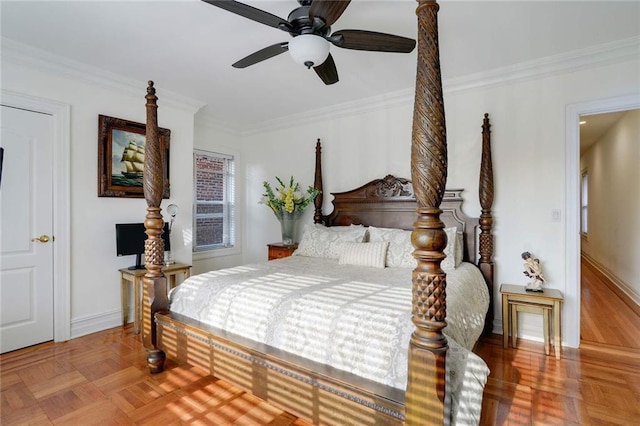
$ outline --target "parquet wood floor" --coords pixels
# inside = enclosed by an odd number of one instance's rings
[[[640,425],[640,351],[616,349],[610,346],[584,345],[579,349],[563,348],[562,359],[558,360],[554,357],[545,355],[542,343],[520,340],[517,349],[503,349],[501,336],[495,335],[490,338],[483,338],[479,344],[476,351],[487,363],[491,371],[484,393],[481,425]]]
[[[142,424],[165,425],[185,424],[194,425],[243,425],[308,426],[308,424],[220,380],[208,376],[199,369],[168,362],[165,372],[150,376],[145,364],[145,352],[138,335],[133,335],[132,326],[115,328],[62,343],[47,343],[0,356],[0,386],[1,390],[0,413],[0,425],[125,425]]]
[[[519,340],[517,349],[501,349],[502,341],[496,337],[481,340],[476,351],[487,363],[491,370],[483,400],[482,425],[506,424],[513,425],[640,425],[640,317],[637,309],[633,309],[615,294],[587,262],[581,261],[581,349],[563,348],[561,361],[544,355],[543,344]]]
[[[148,374],[144,360],[145,352],[139,339],[130,326],[115,328],[62,343],[48,343],[5,354],[0,356],[0,425],[116,425],[155,424],[307,426],[305,422],[195,368],[167,362],[166,372],[156,375]],[[483,400],[482,425],[640,425],[640,349],[616,346],[596,341],[583,343],[580,349],[564,348],[561,361],[544,354],[543,344],[521,340],[517,349],[503,349],[501,336],[496,335],[480,340],[477,351],[491,369]],[[611,323],[626,328],[629,323],[610,321],[620,313],[612,309],[604,318],[591,321],[591,326],[597,327]],[[587,307],[583,319],[614,305],[602,302],[604,296],[592,298],[599,308]],[[603,336],[613,333],[624,334],[627,330],[597,331]]]
[[[151,424],[308,426],[308,424],[222,381],[208,376],[197,368],[178,366],[169,362],[166,371],[158,375],[148,375],[144,361],[145,351],[130,326],[105,331],[63,343],[49,343],[0,356],[1,376],[0,424],[5,425],[36,425]],[[495,335],[480,342],[477,351],[489,365],[491,373],[485,392],[481,425],[637,425],[640,418],[640,353],[595,346],[581,349],[564,349],[561,361],[544,354],[542,343],[521,341],[517,349],[503,349],[501,336]]]

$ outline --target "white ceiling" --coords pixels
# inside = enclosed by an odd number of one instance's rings
[[[580,152],[581,156],[585,152],[596,142],[614,125],[629,111],[617,111],[613,112],[593,115],[585,115],[581,116],[580,133]]]
[[[2,37],[141,82],[154,79],[160,98],[164,89],[201,101],[219,121],[235,126],[250,125],[306,111],[412,89],[415,78],[416,53],[400,54],[354,51],[332,47],[332,54],[337,65],[340,82],[326,87],[313,71],[293,63],[286,53],[245,69],[233,69],[231,64],[251,53],[268,45],[289,39],[289,34],[230,13],[197,0],[153,1],[19,1],[0,0]],[[448,1],[440,1],[439,26],[443,81],[591,46],[640,35],[640,1]],[[377,1],[373,0],[354,0],[331,29],[364,29],[416,38],[416,0]],[[284,18],[299,4],[295,1],[245,0],[249,4]]]

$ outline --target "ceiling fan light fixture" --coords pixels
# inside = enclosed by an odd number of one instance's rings
[[[295,37],[289,41],[288,46],[289,53],[295,62],[305,66],[308,68],[318,66],[325,62],[329,54],[329,42],[323,38],[323,37],[311,34],[303,34]]]

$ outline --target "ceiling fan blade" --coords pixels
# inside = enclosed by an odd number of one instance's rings
[[[359,50],[388,52],[409,53],[415,48],[416,40],[400,36],[370,31],[358,30],[342,30],[334,33],[328,38],[333,44],[339,47],[348,49]]]
[[[318,66],[313,68],[318,76],[319,76],[326,85],[330,85],[339,82],[336,66],[331,54],[330,53],[325,62]]]
[[[309,18],[313,21],[315,17],[321,18],[325,23],[326,26],[330,26],[337,21],[349,4],[351,0],[314,0],[309,11]]]
[[[202,0],[204,2],[257,22],[289,32],[292,28],[288,21],[277,16],[251,6],[232,0]]]
[[[288,51],[288,42],[282,42],[267,47],[257,51],[249,55],[233,64],[231,65],[235,68],[245,68]]]

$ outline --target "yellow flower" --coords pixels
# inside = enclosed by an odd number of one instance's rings
[[[300,189],[300,185],[291,177],[287,186],[281,179],[277,177],[278,186],[274,190],[268,182],[262,182],[266,192],[261,198],[260,202],[269,206],[276,214],[280,214],[285,211],[289,213],[301,212],[313,201],[320,191],[310,186],[309,186],[305,196]]]
[[[285,210],[289,213],[292,213],[295,207],[293,193],[293,188],[288,188],[285,193],[284,196],[284,206]]]

